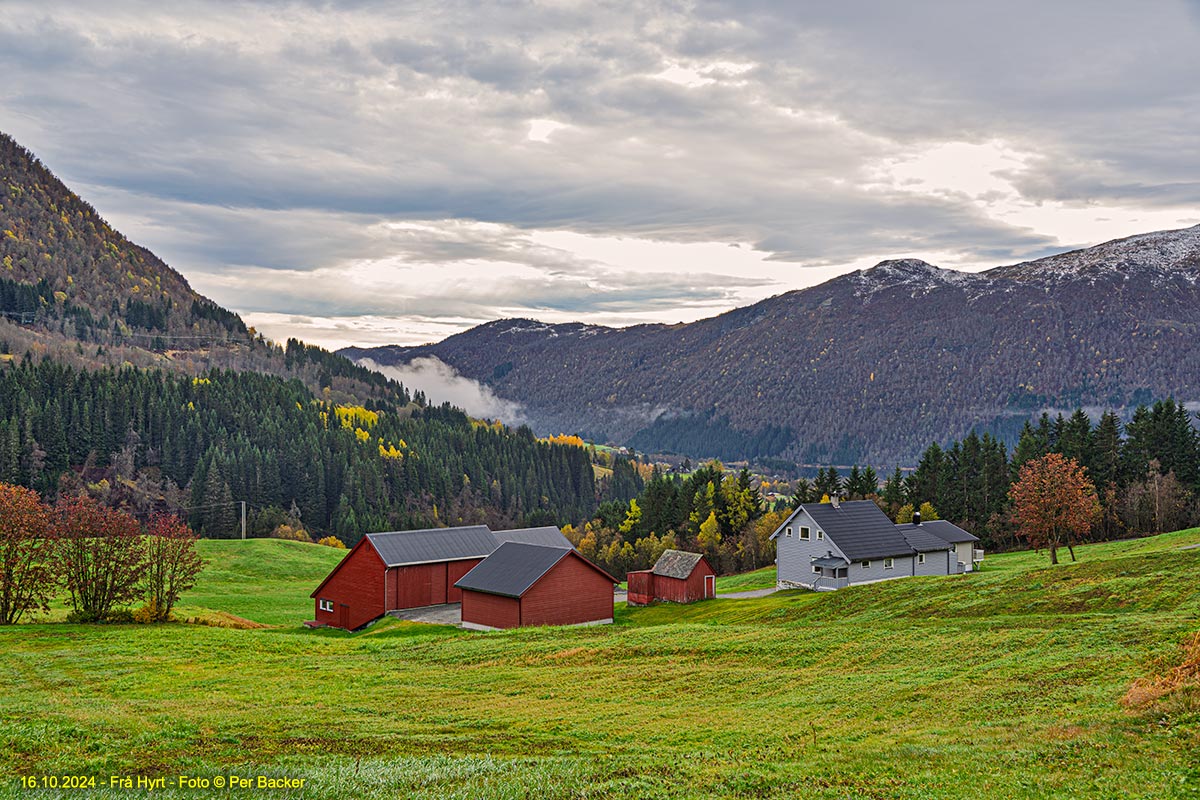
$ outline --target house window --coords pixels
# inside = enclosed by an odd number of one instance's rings
[[[819,540],[823,540],[824,538],[824,533],[822,530],[818,530],[817,533],[817,539]]]
[[[893,569],[894,565],[894,559],[889,557],[883,560],[883,568],[886,570]]]
[[[814,573],[818,574],[822,574],[822,568],[819,566],[814,565],[812,568]]]
[[[920,553],[917,557],[917,562],[919,565],[925,563],[925,555],[924,553]]]
[[[871,561],[867,560],[861,561],[861,568],[865,570],[870,569],[871,565]]]
[[[788,526],[786,529],[786,536],[787,538],[791,538],[793,534],[792,526]]]
[[[326,612],[331,612],[334,610],[334,606],[333,601],[325,599],[321,599],[319,602],[319,607],[321,611]]]
[[[807,527],[800,527],[799,538],[803,540],[810,540],[810,529]]]

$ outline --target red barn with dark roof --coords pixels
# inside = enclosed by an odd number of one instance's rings
[[[673,550],[665,550],[652,569],[627,573],[627,604],[632,605],[645,605],[655,601],[667,601],[679,603],[689,603],[704,599],[715,597],[715,572],[707,560],[702,554]]]
[[[504,544],[455,584],[462,590],[462,627],[485,630],[542,625],[576,625],[607,624],[613,621],[613,588],[617,580],[574,550],[515,542]]]
[[[484,525],[475,526],[366,534],[312,593],[316,609],[315,624],[355,630],[393,610],[462,602],[462,592],[454,585],[500,545],[510,541],[536,542],[549,547],[570,549],[571,545],[557,528],[549,527],[493,532]]]

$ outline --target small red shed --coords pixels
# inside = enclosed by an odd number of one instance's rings
[[[632,605],[644,605],[661,600],[679,603],[688,603],[715,597],[715,572],[703,554],[672,550],[666,550],[652,569],[627,573],[627,604]]]
[[[613,590],[616,579],[572,549],[508,541],[457,582],[456,586],[462,590],[462,624],[465,628],[488,630],[541,625],[583,625],[606,624],[613,622]]]

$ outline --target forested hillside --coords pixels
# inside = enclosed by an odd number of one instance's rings
[[[311,535],[335,534],[349,544],[368,531],[468,522],[505,525],[567,522],[587,518],[597,505],[596,487],[588,452],[581,447],[537,441],[528,429],[516,431],[472,420],[450,407],[430,408],[398,383],[318,347],[292,339],[280,346],[258,335],[237,316],[193,291],[183,276],[115,230],[31,154],[6,135],[0,137],[0,480],[29,485],[47,494],[81,490],[142,515],[157,510],[184,513],[199,532],[212,536],[233,536],[238,527],[238,502],[247,501],[251,535],[302,530]]]
[[[184,512],[201,534],[230,537],[237,532],[237,501],[249,500],[255,533],[265,535],[283,521],[301,525],[311,534],[333,533],[350,544],[369,531],[478,522],[498,526],[569,522],[587,517],[596,505],[592,466],[586,449],[537,441],[527,428],[515,431],[471,420],[456,409],[380,402],[367,407],[344,406],[317,399],[298,381],[249,373],[215,371],[196,378],[129,368],[84,372],[52,361],[25,361],[0,369],[0,480],[32,486],[44,492],[86,488],[109,503],[142,513],[158,510]]]
[[[293,339],[279,346],[250,331],[238,316],[195,292],[181,275],[149,251],[129,241],[100,217],[94,208],[69,189],[30,152],[0,132],[0,357],[30,353],[89,368],[127,364],[197,375],[214,368],[248,370],[301,379],[312,391],[330,390],[334,398],[346,401],[398,400],[399,385],[340,356]]]
[[[60,319],[67,335],[88,341],[116,334],[131,339],[149,340],[153,335],[218,339],[244,336],[247,330],[240,318],[193,291],[184,278],[149,251],[133,243],[112,228],[89,205],[64,186],[39,160],[8,136],[0,132],[0,261],[3,265],[0,281],[5,316],[21,320],[32,316]]]
[[[482,325],[434,345],[343,350],[349,356],[391,365],[433,355],[504,397],[523,404],[528,418],[547,430],[575,432],[648,450],[733,459],[777,456],[807,464],[913,464],[928,442],[961,438],[974,429],[1014,445],[1024,422],[1044,410],[1089,406],[1112,408],[1125,419],[1137,405],[1170,396],[1186,401],[1200,401],[1200,226],[1133,237],[1033,262],[976,273],[949,271],[912,259],[892,261],[687,325],[643,325],[619,329],[577,324],[549,325],[529,320],[505,320]]]

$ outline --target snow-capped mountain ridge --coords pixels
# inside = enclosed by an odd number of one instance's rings
[[[429,346],[345,351],[354,358],[369,357],[380,363],[403,363],[432,354],[470,378],[487,383],[499,397],[522,403],[537,430],[582,432],[592,439],[685,453],[680,424],[646,413],[661,408],[688,419],[690,455],[738,458],[759,455],[807,462],[909,464],[929,442],[963,437],[971,430],[991,431],[1011,444],[1024,419],[1042,409],[1099,406],[1125,412],[1148,399],[1172,396],[1187,403],[1200,400],[1200,227],[1128,237],[1091,248],[975,273],[940,268],[916,258],[893,259],[695,322],[676,325],[647,324],[620,328],[510,320],[489,323]],[[720,452],[695,442],[723,441]]]
[[[986,272],[989,277],[1028,280],[1034,279],[1056,284],[1082,279],[1092,281],[1103,278],[1119,278],[1124,281],[1136,277],[1145,277],[1157,285],[1165,278],[1180,277],[1193,284],[1200,280],[1200,225],[1187,228],[1147,233],[1110,241],[1092,247],[1076,250],[1022,263],[995,268]]]

